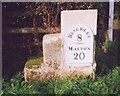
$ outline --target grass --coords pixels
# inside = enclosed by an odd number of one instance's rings
[[[26,63],[26,66],[34,65],[38,65],[42,63],[43,63],[43,57],[37,56],[34,56],[30,57]]]
[[[14,96],[18,96],[16,95],[21,94],[21,96],[25,96],[25,94],[56,94],[60,95],[69,94],[73,94],[82,95],[87,94],[91,96],[93,95],[91,94],[117,94],[115,95],[120,96],[120,67],[115,67],[109,74],[102,76],[98,76],[94,79],[92,79],[88,77],[81,77],[73,79],[69,79],[59,80],[55,80],[51,82],[39,82],[39,81],[28,83],[24,81],[23,76],[21,73],[17,74],[14,78],[12,78],[10,82],[5,82],[3,79],[3,90],[2,94],[7,94]]]

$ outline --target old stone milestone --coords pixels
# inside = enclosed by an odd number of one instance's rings
[[[93,35],[92,30],[88,27],[81,25],[83,24],[78,24],[78,25],[71,27],[69,31],[68,29],[68,34],[65,35],[64,40],[64,53],[65,59],[64,63],[67,64],[69,64],[71,66],[88,66],[88,65],[90,66],[93,62]]]
[[[70,78],[78,77],[82,75],[89,75],[94,74],[96,68],[95,55],[95,44],[94,35],[98,34],[97,33],[96,29],[97,23],[97,10],[67,10],[61,12],[61,33],[53,34],[48,34],[43,37],[43,63],[39,65],[34,65],[30,67],[26,66],[25,65],[24,72],[25,80],[28,81],[39,80],[41,81],[52,80],[56,78],[61,78],[72,77]]]

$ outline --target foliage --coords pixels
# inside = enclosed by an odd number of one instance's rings
[[[60,95],[65,94],[87,94],[91,95],[92,94],[115,94],[120,95],[120,67],[116,67],[108,74],[103,76],[97,77],[94,79],[93,79],[86,77],[81,77],[73,79],[71,79],[57,80],[50,82],[43,82],[35,81],[37,82],[28,83],[23,80],[23,78],[22,74],[19,74],[12,78],[10,82],[7,82],[3,81],[3,94],[15,95],[20,94],[23,96],[26,94],[62,94]]]
[[[20,95],[25,94],[37,94],[38,93],[36,89],[35,91],[34,88],[32,84],[29,84],[24,81],[23,82],[23,77],[21,73],[18,74],[13,78],[9,81],[11,82],[4,82],[3,80],[3,87],[4,91],[3,89],[3,94],[7,94],[15,96],[14,95],[16,96],[16,94],[22,94]]]
[[[115,16],[114,14],[115,18],[115,19],[119,19],[120,21],[120,0],[119,2],[115,2]]]
[[[96,57],[97,69],[97,73],[100,74],[105,74],[111,71],[114,67],[119,66],[118,57],[118,53],[120,50],[118,46],[118,43],[120,42],[116,41],[111,42],[113,41],[105,41],[103,45],[104,49],[100,48],[101,47],[96,47]]]
[[[87,9],[91,9],[93,7],[93,3],[89,2],[25,2],[23,3],[18,2],[14,3],[4,3],[3,5],[3,9],[6,9],[10,5],[14,6],[18,8],[22,7],[19,13],[15,11],[16,12],[12,12],[12,17],[18,17],[15,19],[13,19],[14,23],[18,23],[22,20],[26,21],[28,19],[26,18],[31,18],[33,21],[33,18],[36,18],[39,23],[37,21],[37,25],[40,26],[44,27],[49,26],[49,22],[50,24],[50,26],[56,26],[60,24],[60,12],[63,10],[71,10],[75,9],[73,10]]]
[[[104,40],[105,42],[105,38],[104,35],[106,31],[107,29],[108,31],[108,18],[109,18],[108,14],[108,10],[109,6],[108,8],[109,3],[97,2],[53,2],[55,3],[51,2],[43,3],[44,2],[40,3],[42,2],[38,3],[34,3],[30,4],[28,3],[24,5],[27,6],[27,11],[25,11],[24,16],[28,16],[33,15],[35,19],[36,17],[37,23],[36,21],[36,26],[41,27],[46,29],[47,33],[52,33],[51,29],[52,27],[56,27],[60,28],[61,24],[60,23],[60,12],[64,10],[84,10],[97,9],[98,11],[98,34],[97,34],[99,38],[96,39],[96,40],[101,42],[102,44]],[[101,36],[102,34],[102,38]],[[104,10],[101,10],[102,9]],[[60,33],[60,30],[59,31]]]
[[[97,9],[98,11],[98,28],[106,30],[107,29],[108,15],[108,3],[104,2],[28,2],[20,3],[22,2],[18,2],[16,3],[3,3],[3,15],[5,16],[7,15],[6,12],[7,11],[12,7],[15,7],[20,9],[20,12],[16,11],[11,11],[11,15],[8,16],[14,16],[8,20],[10,20],[12,21],[10,25],[16,26],[16,24],[18,28],[19,27],[22,25],[24,26],[22,27],[28,27],[36,25],[36,27],[41,27],[47,29],[49,29],[51,27],[59,27],[60,25],[60,12],[64,10],[82,10]],[[51,30],[46,30],[49,31]]]

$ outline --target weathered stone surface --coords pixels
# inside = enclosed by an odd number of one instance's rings
[[[58,34],[49,34],[44,36],[43,41],[43,54],[44,58],[43,56],[44,61],[41,65],[37,65],[25,66],[24,71],[25,81],[32,81],[36,80],[41,81],[53,80],[57,78],[57,79],[59,78],[60,79],[68,77],[74,78],[72,77],[78,77],[82,75],[89,75],[94,74],[96,67],[95,59],[94,62],[91,66],[84,66],[74,67],[70,67],[66,64],[62,63],[64,62],[63,54],[64,56],[63,43],[62,39],[61,36],[60,32],[59,34]],[[94,45],[95,47],[95,44]],[[95,52],[95,49],[94,50]]]
[[[44,64],[40,64],[42,65],[38,65],[26,66],[24,69],[24,73],[25,81],[42,81],[51,80],[55,75],[55,70],[52,68],[51,68],[48,66]]]
[[[24,69],[24,73],[25,81],[31,82],[32,81],[50,81],[56,79],[61,79],[69,77],[70,78],[78,77],[83,75],[88,76],[86,75],[91,75],[95,76],[94,75],[95,70],[94,72],[96,65],[95,63],[93,66],[80,67],[74,68],[69,68],[65,70],[55,69],[48,66],[44,64],[40,65],[33,65],[28,67],[27,65]]]
[[[56,69],[61,68],[59,67],[63,66],[63,45],[61,37],[61,33],[56,33],[58,34],[49,34],[44,36],[43,39],[43,54],[44,60],[43,58],[44,62],[44,63],[53,68]]]

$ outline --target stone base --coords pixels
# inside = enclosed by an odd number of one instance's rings
[[[44,64],[40,64],[42,65],[37,65],[25,66],[24,71],[24,75],[25,81],[29,81],[27,82],[34,81],[44,81],[49,80],[54,77],[55,73],[55,70],[52,68],[51,68]]]
[[[94,72],[95,73],[96,64],[93,64],[93,66],[89,66],[83,67],[71,68],[73,67],[66,69],[67,68],[59,69],[55,69],[51,67],[50,67],[46,64],[42,64],[40,65],[36,65],[26,66],[24,69],[24,73],[25,81],[29,82],[34,81],[49,81],[57,79],[69,78],[67,77],[71,78],[78,77],[83,75],[86,76],[91,75],[93,79],[95,76]]]

